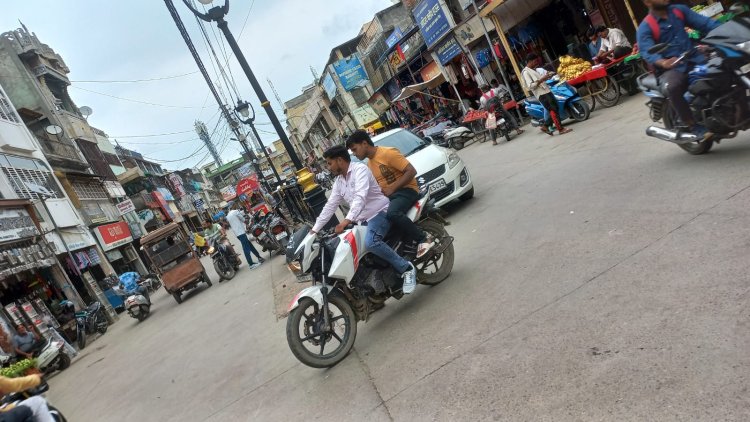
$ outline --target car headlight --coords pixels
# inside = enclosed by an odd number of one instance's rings
[[[450,152],[447,157],[448,161],[448,165],[451,169],[455,167],[461,162],[460,158],[457,153],[453,152]]]

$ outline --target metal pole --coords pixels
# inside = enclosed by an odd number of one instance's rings
[[[637,30],[639,26],[634,13],[631,5],[629,1],[630,0],[624,0],[625,5],[632,21],[636,30]],[[710,0],[709,3],[713,3]]]
[[[233,52],[237,58],[242,68],[254,90],[262,106],[265,110],[275,130],[289,154],[294,165],[297,170],[303,169],[303,165],[290,142],[273,109],[251,69],[245,57],[231,32],[228,27],[228,23],[222,18],[217,19],[218,27],[222,30]]]
[[[266,158],[273,172],[279,186],[283,183],[263,143],[259,136],[259,135],[253,123],[251,122],[248,124],[253,132],[254,136],[258,141],[259,145],[263,151],[264,155]]]
[[[514,70],[519,81],[522,81],[521,71],[514,55],[511,49],[508,41],[504,31],[497,15],[491,12],[490,11],[490,16],[496,28],[499,37],[508,55]],[[525,84],[521,84],[522,87],[526,95],[529,95],[529,92]]]
[[[243,148],[243,149],[250,159],[254,169],[259,178],[260,182],[266,190],[270,191],[270,187],[265,179],[259,166],[256,154],[248,146],[245,137],[241,136],[239,140],[238,140]]]

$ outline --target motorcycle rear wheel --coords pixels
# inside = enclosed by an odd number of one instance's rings
[[[61,352],[59,359],[58,368],[61,371],[66,369],[70,366],[71,362],[71,358],[65,353]]]
[[[96,318],[96,330],[102,335],[106,333],[108,329],[108,324],[103,314],[99,314]],[[101,320],[104,319],[104,321]]]
[[[449,241],[451,242],[442,253],[433,255],[427,255],[428,259],[423,262],[418,262],[415,266],[417,270],[417,280],[419,284],[432,285],[436,285],[445,280],[451,274],[454,261],[454,249],[452,240],[442,224],[429,219],[421,221],[418,225],[421,229],[429,233],[435,238],[436,242],[434,248],[440,249],[442,247],[441,243]],[[427,270],[434,268],[434,272],[428,273]]]
[[[86,346],[87,344],[87,340],[85,330],[83,332],[79,331],[78,334],[77,342],[79,349],[79,350],[83,350]]]
[[[357,317],[346,299],[338,295],[329,295],[328,300],[331,322],[334,326],[332,333],[323,332],[319,329],[323,324],[320,319],[324,316],[323,311],[316,301],[308,297],[300,298],[299,305],[288,315],[286,331],[287,339],[290,349],[294,355],[301,363],[314,368],[326,368],[333,367],[344,359],[350,352],[355,342],[357,331]],[[340,345],[332,352],[325,355],[325,346],[335,339]],[[340,336],[336,331],[337,321],[343,321],[344,332]],[[315,348],[320,347],[320,353],[315,353],[305,346],[308,341]],[[314,312],[310,314],[306,313],[310,308]],[[302,322],[305,327],[300,327]]]
[[[687,144],[678,144],[678,146],[691,155],[701,155],[709,152],[713,145],[713,141],[707,141],[703,142],[695,142]],[[666,102],[664,105],[663,117],[662,117],[665,128],[672,130],[676,128],[679,121],[679,118],[675,109],[670,102]]]

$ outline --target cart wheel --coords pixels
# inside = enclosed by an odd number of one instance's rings
[[[208,275],[204,270],[202,273],[203,282],[204,281],[210,288],[212,285],[212,283]]]
[[[594,110],[596,106],[596,98],[590,94],[588,87],[584,86],[577,88],[579,94],[582,100],[587,104],[590,111]]]
[[[591,82],[594,90],[599,92],[595,95],[598,101],[603,107],[611,107],[617,104],[619,101],[621,93],[617,81],[611,76],[607,76],[606,78],[598,79]]]
[[[180,291],[175,291],[177,292],[172,293],[172,295],[178,304],[180,304],[183,302]]]

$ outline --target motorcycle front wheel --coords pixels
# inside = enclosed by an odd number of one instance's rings
[[[344,359],[352,349],[355,341],[357,330],[357,317],[349,304],[344,297],[336,295],[329,295],[328,300],[331,329],[325,328],[324,314],[323,310],[316,301],[308,297],[300,298],[299,305],[288,316],[286,331],[288,344],[293,354],[301,363],[314,368],[324,368],[333,367]]]
[[[96,330],[102,335],[106,333],[108,329],[108,322],[106,321],[106,317],[101,313],[104,311],[99,311],[101,312],[97,315],[95,324],[96,326]]]
[[[665,102],[664,107],[665,107],[662,119],[666,129],[673,130],[678,126],[679,118],[676,109],[672,106],[670,102]],[[678,146],[687,152],[692,155],[701,155],[709,152],[713,145],[713,141],[706,141],[704,142],[696,142],[685,144],[678,144]]]
[[[214,269],[221,279],[227,280],[231,280],[237,274],[234,268],[222,258],[213,261]]]
[[[577,101],[570,103],[567,107],[567,111],[570,117],[574,120],[579,122],[587,120],[590,116],[590,109],[587,103],[583,101]]]

